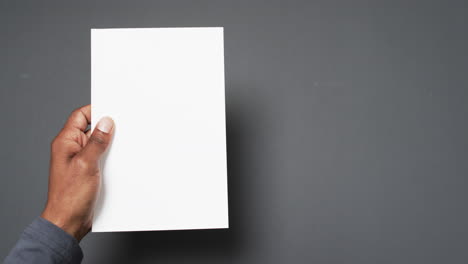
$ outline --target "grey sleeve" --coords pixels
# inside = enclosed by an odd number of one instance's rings
[[[4,264],[28,263],[42,263],[46,264],[53,263],[81,263],[83,256],[82,251],[76,239],[58,227],[46,220],[40,217],[38,217],[25,229],[17,243],[4,260]]]

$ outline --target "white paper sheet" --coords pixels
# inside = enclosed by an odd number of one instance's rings
[[[225,119],[223,28],[143,28],[139,29],[91,29],[92,107],[92,127],[104,116],[111,116],[115,122],[115,132],[113,142],[103,166],[103,183],[92,227],[94,232],[117,231],[200,229],[228,228],[228,210]]]

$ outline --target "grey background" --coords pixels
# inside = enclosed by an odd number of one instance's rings
[[[229,177],[230,230],[222,230],[91,234],[82,241],[86,263],[468,263],[467,163],[468,145],[467,29],[467,1],[174,1],[39,1],[1,0],[0,5],[0,160],[1,177],[0,184],[0,257],[4,257],[26,225],[41,212],[46,198],[50,142],[73,109],[90,102],[90,28],[137,27],[224,26]]]

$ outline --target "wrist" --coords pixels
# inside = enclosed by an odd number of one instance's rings
[[[47,208],[42,212],[41,217],[50,222],[64,231],[75,238],[78,242],[89,232],[91,225],[91,221],[83,221],[78,219],[74,219],[74,217],[66,216],[62,214],[57,214],[53,212],[53,210]]]

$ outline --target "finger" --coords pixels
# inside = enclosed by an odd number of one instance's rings
[[[87,105],[74,110],[72,113],[65,124],[64,128],[68,128],[79,129],[79,130],[84,132],[90,123],[91,121],[91,105]]]
[[[67,160],[72,157],[79,152],[82,148],[82,146],[78,141],[58,136],[51,143],[51,150],[52,158],[55,159],[63,159]]]
[[[94,130],[88,140],[87,144],[83,149],[78,155],[80,158],[89,162],[95,162],[99,160],[104,152],[106,151],[110,143],[114,126],[114,123],[112,119],[108,117],[103,117],[97,124]]]

